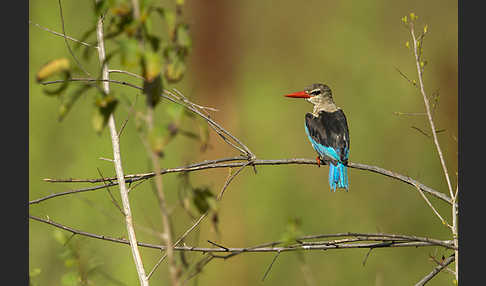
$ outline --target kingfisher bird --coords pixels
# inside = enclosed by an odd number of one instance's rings
[[[329,182],[331,190],[336,191],[336,188],[341,189],[349,190],[347,171],[350,141],[347,121],[344,113],[334,102],[331,90],[326,84],[316,83],[308,87],[303,91],[295,92],[283,96],[297,98],[304,98],[314,105],[313,112],[305,114],[305,131],[313,147],[316,151],[318,155],[316,159],[319,167],[323,162],[329,166]]]

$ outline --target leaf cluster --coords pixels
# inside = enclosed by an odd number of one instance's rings
[[[80,42],[88,42],[93,38],[96,31],[98,16],[103,17],[104,27],[104,41],[110,43],[111,50],[107,52],[105,62],[111,62],[116,56],[123,70],[142,74],[143,79],[143,91],[148,106],[155,107],[160,101],[160,96],[167,85],[176,83],[182,80],[186,70],[186,61],[191,49],[192,44],[188,24],[184,22],[182,11],[184,1],[176,1],[175,9],[160,7],[156,1],[148,0],[141,0],[138,7],[133,7],[131,1],[113,0],[100,0],[93,5],[93,10],[95,17],[81,37],[74,45],[74,51],[83,49],[83,58],[87,61],[95,51],[98,43],[95,39],[91,44],[81,45]],[[60,104],[58,116],[59,120],[64,119],[80,97],[96,86],[96,91],[93,101],[94,110],[92,122],[94,130],[99,133],[105,128],[107,117],[116,110],[119,96],[110,91],[110,95],[104,94],[101,88],[102,81],[84,84],[80,88],[78,83],[74,84],[70,81],[71,75],[80,71],[79,67],[72,64],[68,58],[57,58],[49,61],[37,71],[37,81],[42,82],[48,79],[59,80],[60,86],[54,88],[44,88],[44,94],[59,98]],[[165,25],[155,25],[156,20],[162,20]],[[136,17],[134,12],[135,8],[140,14]],[[101,77],[101,70],[99,70],[98,81]],[[75,89],[70,87],[76,85]]]

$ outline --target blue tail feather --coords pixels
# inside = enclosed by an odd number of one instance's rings
[[[348,182],[347,169],[347,167],[343,164],[339,162],[338,161],[337,165],[333,165],[332,162],[329,166],[329,182],[331,189],[331,190],[336,191],[336,188],[342,188],[346,189],[347,192],[349,188]]]

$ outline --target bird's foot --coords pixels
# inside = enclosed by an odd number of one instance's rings
[[[323,163],[322,162],[319,156],[317,156],[316,159],[318,167],[321,167],[319,166]]]

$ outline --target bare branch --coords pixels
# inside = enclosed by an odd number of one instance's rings
[[[413,48],[418,77],[419,81],[420,91],[422,95],[428,119],[434,142],[440,161],[443,171],[448,187],[450,197],[452,201],[452,215],[453,223],[452,232],[455,248],[456,281],[459,281],[458,260],[459,262],[458,239],[457,204],[451,182],[445,161],[438,140],[435,125],[433,119],[428,97],[426,94],[423,81],[423,71],[421,59],[422,59],[423,36],[425,35],[425,31],[417,40],[414,30],[414,22],[412,21],[409,26],[411,35],[413,42]],[[418,47],[420,42],[420,50]]]
[[[169,214],[164,191],[163,188],[162,175],[160,171],[161,169],[158,154],[154,151],[147,147],[147,151],[150,155],[152,163],[154,169],[155,179],[155,184],[157,196],[161,213],[164,230],[164,238],[167,247],[166,252],[168,260],[170,277],[171,277],[172,285],[179,285],[180,281],[179,282],[177,271],[173,250],[172,229],[172,225]],[[153,130],[153,106],[148,106],[149,121],[149,130]]]
[[[421,94],[422,94],[430,127],[433,137],[435,146],[438,153],[443,170],[447,183],[451,199],[453,195],[452,187],[447,169],[442,153],[439,143],[437,138],[435,125],[433,121],[428,98],[425,91],[423,80],[422,70],[420,62],[420,58],[418,49],[417,40],[414,31],[414,23],[410,23],[410,31],[413,41],[413,47],[418,76],[420,89]]]
[[[337,233],[335,234],[328,234],[307,236],[298,238],[297,240],[311,239],[313,237],[342,237],[346,236],[359,238],[359,243],[354,242],[348,243],[337,243],[325,241],[319,244],[307,245],[298,243],[293,245],[278,247],[276,245],[283,243],[279,241],[266,243],[258,246],[240,248],[230,247],[224,248],[218,247],[210,248],[187,246],[188,245],[178,246],[174,246],[174,251],[182,251],[208,253],[227,253],[238,254],[242,253],[281,252],[286,252],[308,250],[308,251],[319,250],[342,249],[369,248],[410,247],[441,246],[450,249],[454,249],[453,242],[448,240],[444,241],[430,238],[396,234],[372,233]],[[125,239],[117,238],[90,233],[72,228],[55,222],[49,219],[43,219],[29,214],[29,218],[79,235],[117,243],[129,245],[131,243]],[[138,242],[138,246],[142,247],[163,250],[167,249],[166,245],[161,245]],[[389,238],[395,238],[395,239],[386,241]]]
[[[92,191],[102,189],[113,186],[115,186],[119,183],[115,182],[114,182],[112,183],[106,184],[93,187],[84,188],[80,189],[66,191],[64,192],[54,193],[35,200],[29,201],[29,205],[39,203],[56,197],[68,195],[75,194],[88,191]]]
[[[372,172],[396,179],[413,186],[419,186],[421,190],[429,194],[452,205],[452,201],[448,196],[425,185],[407,176],[384,169],[376,166],[372,166],[358,163],[348,162],[348,167]],[[225,158],[214,160],[205,161],[187,166],[169,169],[162,169],[160,174],[176,173],[181,172],[190,172],[218,168],[229,168],[242,167],[248,163],[244,158],[238,157]],[[317,165],[316,160],[314,159],[292,158],[294,159],[264,160],[253,160],[250,165],[260,165],[264,166],[271,165]],[[97,187],[79,189],[50,195],[29,202],[29,204],[35,204],[51,198],[75,193],[101,189],[105,186],[95,186]],[[124,180],[129,183],[147,179],[153,177],[155,173],[151,172],[149,173],[126,175]],[[103,180],[98,178],[96,179],[43,179],[47,182],[83,182],[98,183]],[[114,178],[107,178],[104,180],[114,180]],[[107,184],[107,186],[111,186],[117,183]],[[241,162],[230,162],[232,161],[243,161]]]
[[[114,157],[114,163],[121,197],[123,206],[123,212],[125,216],[125,221],[132,253],[137,271],[139,279],[141,285],[145,286],[149,286],[145,273],[142,260],[138,249],[138,245],[133,224],[128,193],[125,182],[120,150],[119,139],[113,113],[111,113],[108,119],[108,124],[112,141],[112,146]],[[99,61],[102,65],[102,78],[106,80],[109,76],[107,63],[106,63],[104,43],[103,26],[103,19],[100,17],[97,24],[97,33]],[[108,82],[103,82],[103,89],[105,94],[109,94],[110,90]]]

